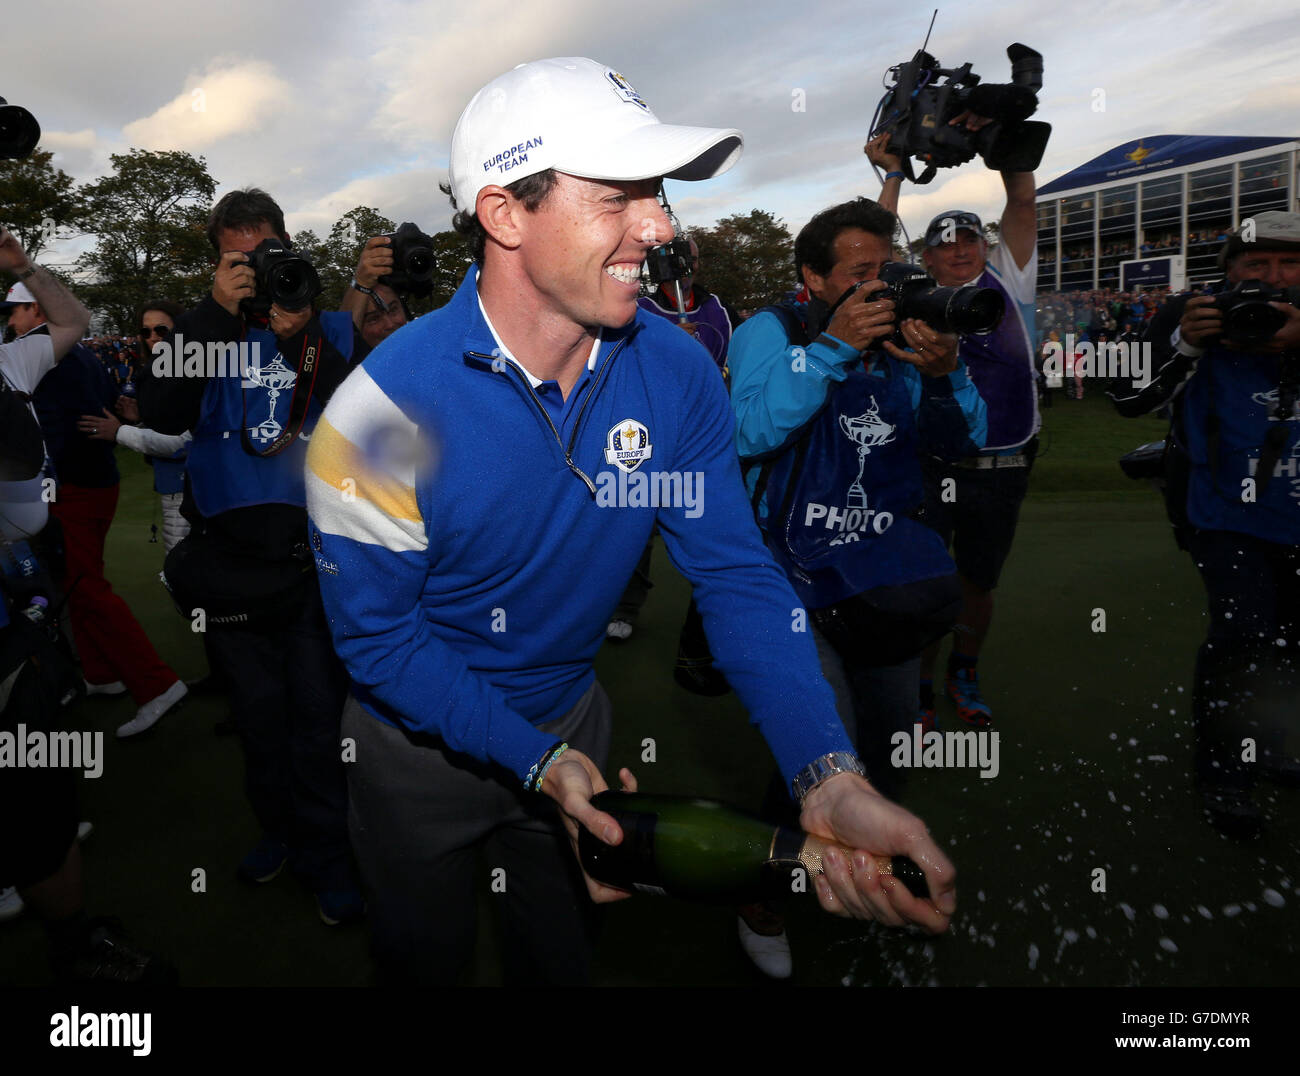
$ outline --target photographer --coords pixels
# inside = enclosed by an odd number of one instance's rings
[[[1269,289],[1300,287],[1300,213],[1263,212],[1228,237],[1219,256],[1227,277],[1208,294],[1186,293],[1168,300],[1152,319],[1143,343],[1151,348],[1155,377],[1145,388],[1125,387],[1112,395],[1117,409],[1127,417],[1150,413],[1173,401],[1173,413],[1165,461],[1167,503],[1180,545],[1192,555],[1206,587],[1210,619],[1209,634],[1198,652],[1192,697],[1196,734],[1196,781],[1203,814],[1222,833],[1249,839],[1263,831],[1263,817],[1250,796],[1257,774],[1254,760],[1273,777],[1294,784],[1300,769],[1283,751],[1288,726],[1294,732],[1300,597],[1300,410],[1300,310],[1291,302],[1256,302],[1225,314],[1235,304],[1232,290],[1245,281],[1260,281]],[[1274,322],[1257,330],[1255,323],[1271,316]]]
[[[985,409],[957,353],[957,338],[912,319],[899,324],[879,272],[889,258],[897,218],[879,205],[861,198],[819,212],[795,238],[795,262],[811,302],[761,310],[737,329],[730,350],[732,404],[746,482],[768,542],[808,609],[829,596],[800,586],[809,580],[792,542],[827,542],[812,559],[835,567],[837,597],[886,587],[905,588],[952,576],[953,567],[938,537],[909,517],[921,504],[923,493],[917,444],[949,456],[977,451],[984,439]],[[835,691],[837,709],[875,785],[895,799],[903,789],[902,773],[889,765],[891,736],[914,726],[920,650],[934,635],[890,654],[883,639],[828,637],[829,626],[813,615],[812,631],[823,673]],[[788,951],[779,917],[772,908],[742,910],[741,937],[746,949],[768,974],[788,975]],[[768,815],[789,813],[788,798],[774,788],[765,807]],[[833,534],[827,521],[864,519],[864,527]],[[903,636],[902,626],[881,621],[881,635]],[[890,339],[897,330],[908,345],[905,350]],[[955,583],[950,583],[948,606],[955,605]],[[820,438],[818,424],[831,426]],[[763,955],[776,946],[776,959]]]
[[[347,847],[345,782],[338,744],[346,677],[331,645],[308,547],[304,479],[306,444],[332,391],[368,350],[345,313],[316,313],[308,296],[288,310],[266,293],[275,266],[288,266],[278,281],[302,284],[295,297],[310,292],[315,272],[277,252],[290,248],[282,212],[265,191],[231,191],[213,207],[207,235],[219,259],[210,296],[177,320],[174,337],[204,345],[206,365],[200,376],[147,376],[140,385],[140,416],[145,426],[164,434],[192,430],[183,511],[193,530],[166,558],[165,579],[184,611],[205,616],[210,658],[227,683],[245,757],[246,789],[264,836],[239,865],[239,877],[254,884],[271,880],[287,862],[316,896],[321,918],[328,926],[359,919],[364,910]],[[248,370],[229,360],[219,368],[212,360],[240,341],[249,344]],[[250,263],[261,251],[274,260],[257,272]]]
[[[350,285],[344,294],[341,310],[350,314],[354,324],[368,348],[372,349],[410,320],[404,299],[387,283],[380,283],[382,278],[392,273],[394,268],[392,241],[388,235],[370,237],[362,251]]]
[[[974,286],[998,290],[1005,299],[1004,318],[992,333],[962,335],[959,352],[988,411],[987,442],[980,452],[952,461],[931,458],[926,465],[926,521],[951,545],[963,586],[963,610],[954,633],[945,686],[964,724],[982,728],[992,725],[991,707],[982,699],[976,663],[992,622],[994,590],[1011,547],[1036,448],[1040,420],[1037,406],[1034,317],[1037,266],[1034,174],[1008,171],[1000,173],[1007,194],[997,244],[990,252],[980,219],[973,213],[955,210],[938,214],[925,232],[924,266],[942,287]],[[894,210],[902,177],[900,159],[889,153],[888,143],[877,139],[867,149],[887,170],[881,204]],[[933,668],[940,646],[936,644],[925,653],[921,675],[920,708],[924,724],[934,726]],[[993,121],[964,111],[949,123],[976,132]],[[948,500],[941,495],[948,479],[955,496]]]

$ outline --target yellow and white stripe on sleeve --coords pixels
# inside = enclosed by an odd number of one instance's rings
[[[397,552],[424,551],[428,543],[415,492],[416,476],[430,453],[417,427],[371,378],[363,366],[354,370],[336,391],[311,436],[306,467],[306,487],[309,515],[320,531]]]

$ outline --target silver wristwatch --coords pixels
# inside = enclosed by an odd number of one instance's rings
[[[819,784],[827,779],[840,773],[852,773],[865,777],[866,771],[856,756],[848,752],[837,751],[828,753],[814,760],[796,774],[792,782],[792,788],[795,799],[801,804],[808,794]]]

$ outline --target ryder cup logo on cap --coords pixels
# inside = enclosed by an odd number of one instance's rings
[[[550,169],[593,180],[631,181],[664,177],[691,181],[711,178],[725,172],[740,156],[744,140],[738,130],[664,125],[624,75],[604,64],[579,56],[530,61],[498,77],[478,92],[461,115],[452,137],[449,176],[457,208],[473,213],[480,190],[494,183],[503,186]]]

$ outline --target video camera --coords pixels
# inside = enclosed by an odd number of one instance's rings
[[[655,286],[681,279],[692,274],[692,258],[689,239],[679,236],[668,243],[652,249],[646,253],[645,272],[651,285]]]
[[[873,297],[893,301],[896,324],[908,319],[919,319],[938,332],[961,334],[982,334],[990,332],[999,324],[1005,311],[1003,295],[995,289],[971,287],[942,287],[920,268],[906,263],[887,262],[881,268],[877,279],[886,282],[887,290],[878,293]],[[827,324],[839,306],[867,282],[859,282],[849,289],[833,306],[826,317]],[[895,332],[893,342],[900,347],[908,346],[900,332]]]
[[[41,132],[39,124],[31,112],[20,106],[9,104],[0,96],[0,159],[21,159],[29,156],[38,144]]]
[[[394,270],[379,280],[400,294],[410,294],[420,297],[428,297],[433,291],[432,279],[435,267],[432,238],[420,230],[413,222],[403,222],[394,233],[387,233],[394,259]]]
[[[308,306],[322,290],[320,278],[313,266],[304,257],[286,248],[281,239],[266,239],[247,255],[247,264],[254,270],[256,282],[256,294],[241,300],[240,307],[246,313],[265,316],[273,303],[286,311],[298,311]]]
[[[890,133],[890,150],[901,157],[903,172],[912,183],[930,183],[938,169],[958,166],[980,155],[989,168],[999,171],[1029,172],[1039,165],[1051,131],[1050,123],[1026,120],[1037,109],[1037,93],[1042,84],[1042,54],[1018,42],[1007,48],[1012,80],[1009,84],[983,84],[968,63],[957,69],[943,69],[935,58],[921,48],[910,61],[888,69],[894,80],[878,104],[870,137]],[[995,121],[977,131],[949,125],[951,120],[967,110],[975,114]],[[914,172],[912,157],[926,163],[919,177]]]
[[[1258,345],[1266,342],[1280,330],[1287,320],[1286,315],[1268,304],[1272,302],[1280,302],[1295,306],[1300,305],[1300,287],[1273,289],[1262,280],[1248,279],[1240,282],[1230,290],[1218,293],[1214,298],[1214,307],[1222,314],[1223,322],[1222,336],[1239,345]]]

